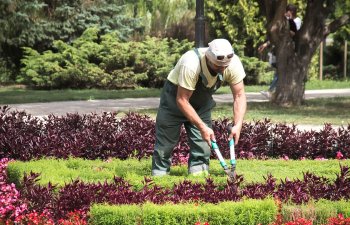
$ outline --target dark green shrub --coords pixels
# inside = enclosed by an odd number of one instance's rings
[[[99,29],[95,28],[89,28],[83,34],[70,45],[60,41],[54,41],[55,52],[51,51],[47,51],[41,54],[30,48],[24,48],[25,56],[22,60],[24,66],[17,81],[38,88],[132,88],[138,86],[157,87],[161,87],[169,72],[181,55],[186,51],[192,48],[193,44],[187,41],[179,42],[175,40],[153,38],[149,37],[142,41],[121,42],[118,37],[117,33],[111,33],[98,37]]]
[[[15,66],[11,61],[9,58],[1,58],[0,56],[0,84],[12,84],[15,82],[14,77]]]
[[[273,77],[274,72],[272,67],[266,62],[262,61],[257,58],[253,57],[241,57],[241,60],[244,67],[246,73],[245,84],[251,85],[264,84],[269,84],[271,81]]]

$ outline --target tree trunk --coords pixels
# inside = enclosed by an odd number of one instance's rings
[[[308,63],[302,62],[294,52],[290,50],[291,54],[286,55],[283,49],[280,49],[279,57],[276,57],[280,59],[277,64],[277,73],[278,79],[275,93],[272,96],[272,102],[282,106],[286,106],[299,105],[303,103],[304,98],[305,86],[305,82],[307,77],[307,73]]]
[[[285,12],[287,4],[287,0],[260,0],[259,3],[261,11],[266,14],[267,24],[267,35],[270,41],[275,47],[277,63],[277,83],[276,90],[271,99],[272,102],[282,106],[302,105],[304,99],[305,85],[307,78],[308,69],[311,59],[319,45],[326,37],[330,33],[334,32],[342,26],[350,22],[350,15],[344,15],[326,25],[326,19],[331,12],[336,8],[333,0],[308,0],[305,15],[303,19],[303,23],[299,31],[292,37],[290,33],[288,22],[285,16]]]

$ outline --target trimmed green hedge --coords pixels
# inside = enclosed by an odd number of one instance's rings
[[[326,224],[330,217],[336,217],[340,212],[346,218],[350,217],[350,201],[332,201],[321,199],[321,200],[303,205],[283,205],[282,211],[283,221],[291,221],[301,217],[306,219],[313,220],[313,225],[320,224]]]
[[[277,213],[277,208],[273,200],[269,199],[265,200],[254,200],[248,199],[240,202],[223,202],[217,205],[211,204],[199,204],[195,203],[189,204],[176,204],[157,205],[150,203],[142,205],[115,205],[97,204],[92,206],[90,212],[91,218],[90,223],[98,225],[109,224],[174,224],[194,224],[197,222],[213,224],[270,224],[276,217]],[[326,224],[330,217],[336,217],[340,212],[346,218],[350,217],[350,201],[339,201],[319,200],[319,201],[303,205],[292,205],[284,204],[282,207],[282,214],[284,222],[292,221],[298,218],[305,218],[313,221],[313,224]]]
[[[70,158],[66,160],[60,159],[49,158],[24,162],[20,161],[10,162],[7,169],[10,182],[20,185],[24,173],[36,172],[41,174],[39,183],[45,185],[49,182],[55,184],[62,185],[78,178],[85,182],[103,182],[106,180],[112,181],[114,175],[124,178],[133,186],[135,190],[139,190],[144,186],[143,182],[145,176],[151,176],[151,159],[141,159],[143,160],[131,159],[126,160],[112,159],[111,161],[93,160],[87,160],[79,158]],[[270,172],[277,180],[277,182],[286,178],[293,179],[297,178],[302,179],[303,173],[309,171],[319,176],[323,176],[334,180],[339,172],[339,164],[350,166],[350,160],[344,160],[340,161],[336,160],[319,161],[315,160],[305,160],[301,161],[295,160],[279,160],[237,160],[237,173],[244,175],[245,183],[260,182],[265,182],[264,177]],[[187,169],[187,165],[171,166],[170,176],[164,177],[152,177],[155,184],[165,187],[169,187],[186,179],[195,182],[205,183],[205,177],[195,177],[188,175]],[[210,176],[217,185],[227,185],[227,177],[217,160],[211,160],[210,167]]]
[[[194,224],[197,222],[207,222],[210,224],[235,224],[239,225],[246,224],[269,224],[274,220],[277,213],[277,208],[273,200],[269,199],[270,200],[245,200],[241,202],[224,202],[216,205],[212,204],[199,204],[195,203],[191,204],[176,204],[156,205],[151,203],[147,203],[140,206],[132,205],[93,205],[90,212],[91,218],[90,223],[96,225],[101,225],[105,224],[111,225],[116,224],[121,225],[125,224],[162,225]]]

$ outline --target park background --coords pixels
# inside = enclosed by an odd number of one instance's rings
[[[174,158],[174,167],[169,178],[161,180],[147,178],[150,166],[149,158],[154,140],[154,121],[147,116],[130,113],[121,118],[113,113],[84,115],[72,114],[60,117],[50,116],[45,119],[30,116],[24,112],[14,112],[3,106],[1,110],[1,163],[1,213],[3,221],[39,221],[47,225],[51,220],[58,224],[83,224],[87,221],[121,224],[139,223],[148,224],[197,224],[242,223],[255,224],[281,223],[303,218],[307,221],[298,221],[292,224],[323,223],[336,224],[335,221],[350,217],[348,200],[350,191],[349,164],[349,97],[305,101],[303,105],[284,108],[267,102],[249,104],[247,121],[244,126],[241,144],[236,148],[239,153],[238,168],[243,178],[228,184],[217,161],[212,161],[211,179],[188,177],[186,169],[186,145],[182,136]],[[168,73],[182,53],[194,47],[196,1],[112,1],[1,1],[1,74],[1,99],[8,99],[1,105],[39,101],[90,100],[105,98],[157,96]],[[259,8],[261,1],[205,1],[206,41],[219,37],[225,37],[231,41],[247,72],[247,90],[258,91],[266,88],[274,73],[266,61],[266,55],[257,54],[257,46],[266,39],[268,22]],[[328,36],[323,50],[317,49],[311,61],[306,82],[306,89],[349,87],[346,71],[349,71],[347,44],[349,37],[349,24]],[[222,104],[214,114],[214,122],[223,152],[227,154],[224,128],[232,109],[229,104]],[[326,22],[349,13],[349,1],[319,1],[329,10]],[[291,123],[305,122],[307,118],[316,118],[312,123],[325,126],[320,130],[297,130]],[[307,5],[315,1],[290,1],[298,6],[300,18],[304,18]],[[148,202],[159,203],[163,199],[175,203],[182,200],[186,204],[154,205]],[[210,205],[223,201],[240,200],[253,197],[256,201],[250,200]],[[140,111],[152,116],[157,112]],[[223,87],[222,93],[228,93],[228,87]],[[109,202],[109,206],[96,204]],[[243,188],[237,193],[237,187]]]

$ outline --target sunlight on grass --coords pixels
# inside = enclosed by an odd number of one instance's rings
[[[105,180],[112,181],[114,176],[122,177],[132,184],[135,189],[142,189],[144,177],[151,175],[151,159],[143,159],[140,161],[136,159],[120,160],[115,158],[109,161],[78,159],[80,158],[71,158],[66,160],[48,159],[34,160],[27,162],[16,161],[10,163],[8,169],[11,182],[18,184],[22,178],[25,171],[27,174],[31,171],[41,174],[39,183],[44,185],[49,182],[59,185],[63,185],[77,179],[87,182],[104,182]],[[245,184],[255,182],[263,182],[269,173],[278,181],[286,179],[302,179],[304,172],[308,172],[334,180],[339,173],[340,169],[340,164],[344,166],[350,166],[350,160],[327,160],[323,161],[311,160],[293,160],[271,159],[267,160],[237,160],[237,173],[244,176]],[[186,179],[196,182],[205,183],[205,177],[195,177],[188,175],[187,169],[187,165],[171,166],[170,176],[164,177],[151,177],[156,184],[169,187]],[[227,178],[218,160],[211,160],[209,172],[212,179],[218,184],[222,185],[226,184]]]
[[[14,85],[12,86],[0,86],[0,92],[1,96],[0,100],[0,104],[15,104],[24,103],[43,102],[62,101],[85,100],[112,99],[130,98],[151,97],[159,97],[162,89],[148,88],[144,88],[140,87],[135,89],[119,90],[84,89],[83,90],[75,89],[51,90],[38,90],[28,89],[20,85]],[[350,88],[350,81],[331,81],[327,80],[323,81],[314,80],[306,83],[306,90],[324,89],[345,88]],[[252,85],[245,88],[246,92],[258,92],[262,90],[267,90],[268,86]],[[227,94],[232,92],[228,86],[222,86],[217,92],[217,94]]]
[[[245,118],[245,122],[250,122],[260,120],[267,118],[271,119],[271,122],[276,123],[280,123],[309,124],[322,125],[325,123],[329,123],[333,125],[345,125],[350,124],[350,97],[338,97],[336,98],[328,98],[307,100],[305,105],[291,108],[283,108],[268,102],[248,102],[248,106]],[[219,119],[228,118],[232,119],[232,104],[228,104],[217,104],[212,113],[213,119]],[[139,113],[143,113],[148,115],[152,118],[156,117],[157,109],[138,110]]]

